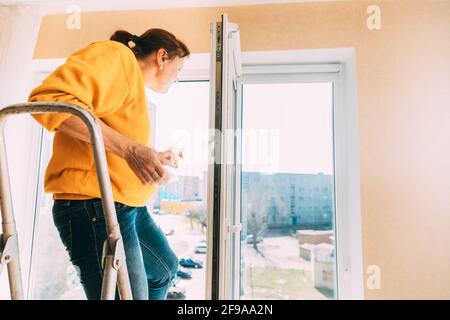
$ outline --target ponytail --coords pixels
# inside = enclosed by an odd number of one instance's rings
[[[153,29],[149,29],[140,36],[134,35],[129,32],[122,30],[118,30],[109,38],[111,40],[120,42],[129,47],[133,52],[137,58],[143,58],[150,54],[157,51],[161,48],[165,49],[168,55],[168,59],[172,59],[176,56],[182,58],[190,55],[190,52],[186,45],[175,37],[172,33],[162,29],[155,28]],[[134,42],[134,46],[130,46],[130,42]]]

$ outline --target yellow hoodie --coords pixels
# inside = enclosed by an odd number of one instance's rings
[[[151,126],[147,108],[144,78],[132,50],[118,41],[102,41],[93,43],[73,54],[37,87],[30,93],[29,101],[58,102],[71,103],[87,109],[113,129],[141,144],[148,145],[151,131]],[[91,145],[58,131],[58,126],[72,115],[65,114],[40,114],[32,115],[38,122],[50,131],[54,132],[53,153],[46,170],[44,184],[45,192],[53,193],[53,199],[85,199],[101,197],[97,179]],[[107,159],[112,186],[114,201],[133,206],[143,206],[156,191],[157,184],[143,185],[139,179],[130,168],[125,160],[107,151]]]

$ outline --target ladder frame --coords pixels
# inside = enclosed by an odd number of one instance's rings
[[[6,121],[9,116],[22,114],[59,113],[69,113],[80,118],[88,128],[92,147],[105,217],[107,237],[104,243],[102,260],[103,278],[101,300],[114,300],[117,286],[120,298],[124,300],[131,300],[132,296],[125,255],[125,251],[115,208],[111,184],[101,130],[98,122],[94,115],[89,111],[73,104],[57,102],[32,102],[14,104],[0,110],[0,197],[2,228],[3,233],[0,238],[0,274],[5,266],[7,266],[11,299],[16,300],[24,299],[20,261],[19,244],[13,210],[4,131]]]

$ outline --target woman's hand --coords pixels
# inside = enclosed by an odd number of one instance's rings
[[[124,157],[130,167],[144,185],[154,183],[164,183],[168,177],[163,167],[162,159],[159,153],[152,149],[146,146],[139,144],[131,144],[127,149],[127,151]]]
[[[169,150],[162,152],[158,152],[160,162],[164,165],[169,166],[176,168],[178,167],[178,159],[174,152],[170,150]]]

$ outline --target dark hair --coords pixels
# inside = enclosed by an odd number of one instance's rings
[[[168,59],[172,59],[176,56],[181,57],[185,57],[190,55],[190,51],[184,43],[179,40],[171,33],[162,29],[155,28],[145,31],[142,35],[138,36],[134,35],[129,32],[122,30],[117,30],[110,38],[110,40],[121,42],[130,48],[138,59],[144,57],[157,51],[161,48],[165,49],[168,54]],[[134,46],[130,47],[129,42],[134,42]]]

